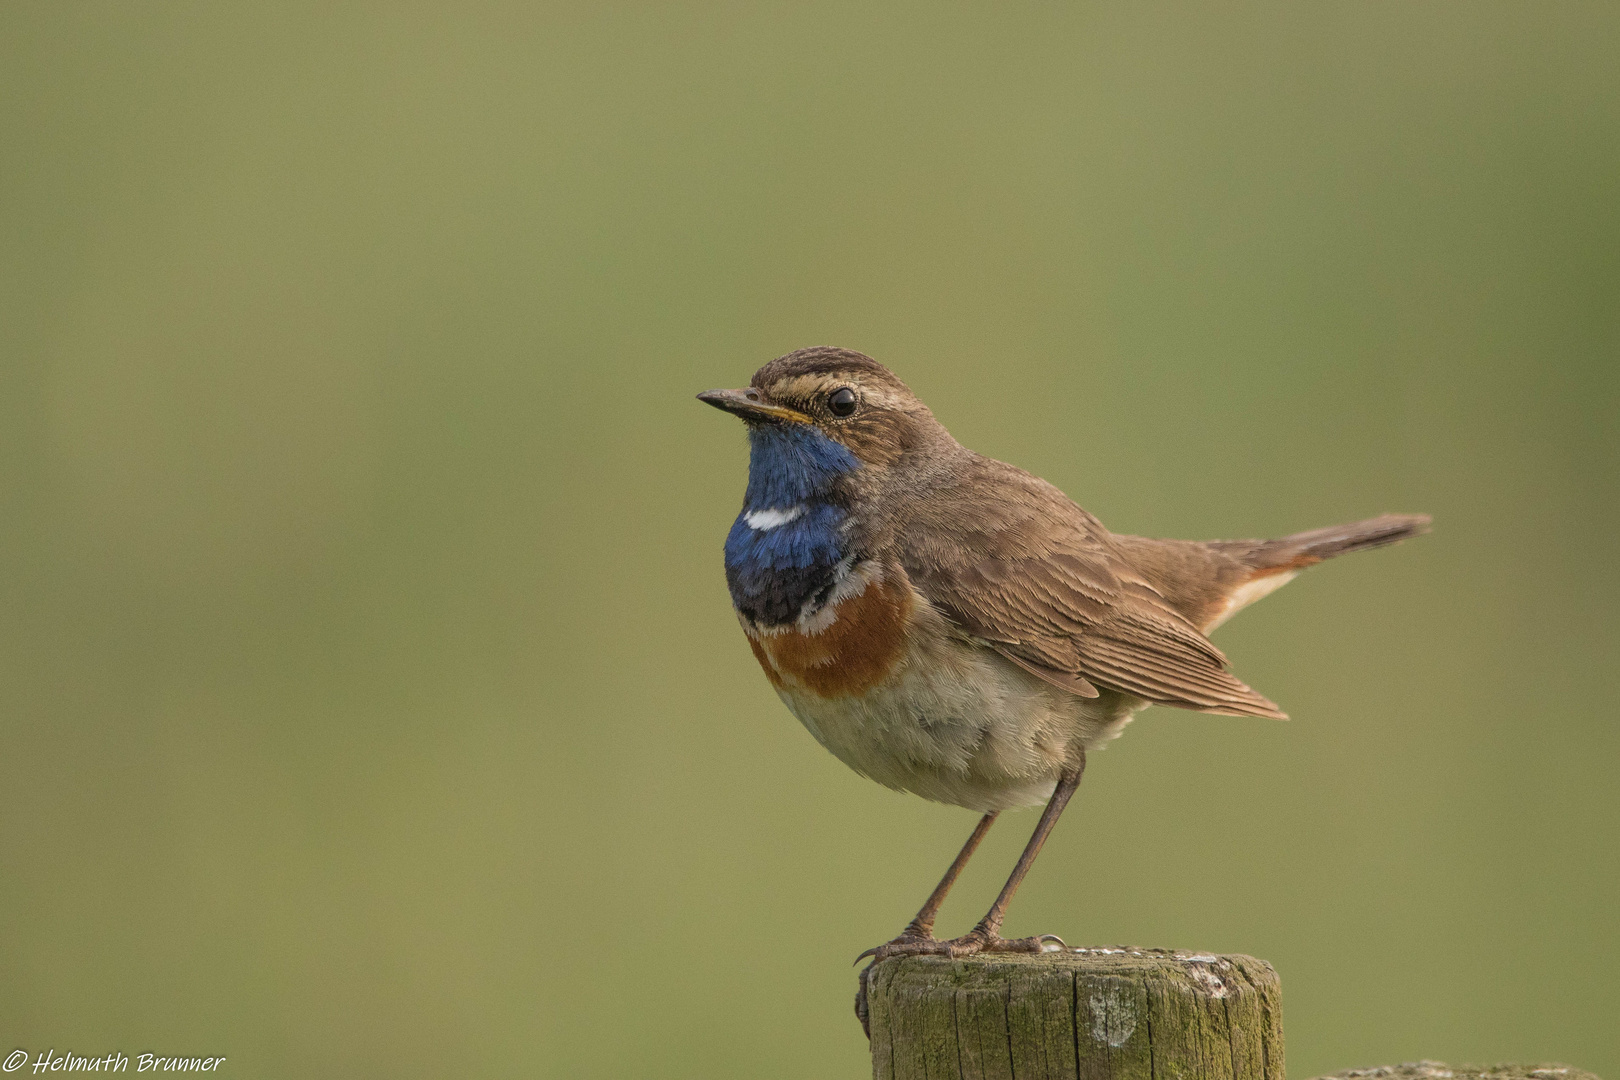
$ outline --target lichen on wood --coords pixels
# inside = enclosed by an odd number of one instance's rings
[[[1570,1066],[1553,1063],[1533,1064],[1499,1064],[1488,1066],[1451,1066],[1439,1061],[1424,1060],[1399,1065],[1345,1070],[1319,1077],[1313,1080],[1600,1080],[1593,1074]]]
[[[866,975],[874,1075],[879,1080],[909,1080],[926,1077],[1116,1080],[1284,1080],[1280,985],[1270,965],[1250,957],[1121,947],[949,959],[935,956],[895,957],[873,966]]]

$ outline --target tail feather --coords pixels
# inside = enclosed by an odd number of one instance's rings
[[[1304,568],[1326,559],[1351,552],[1385,546],[1428,532],[1432,519],[1429,515],[1385,514],[1378,517],[1352,523],[1321,528],[1270,540],[1215,541],[1208,545],[1258,571],[1275,571]]]

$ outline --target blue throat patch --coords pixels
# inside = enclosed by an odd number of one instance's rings
[[[787,423],[750,428],[750,470],[743,509],[731,529],[725,545],[727,579],[735,608],[761,626],[793,622],[807,603],[832,586],[837,565],[843,557],[841,530],[847,512],[832,499],[835,480],[859,467],[858,459],[845,447],[810,424]],[[798,508],[797,517],[771,528],[756,529],[747,522],[748,514],[766,511],[791,512]]]

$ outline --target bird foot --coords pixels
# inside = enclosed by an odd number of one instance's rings
[[[881,945],[865,950],[856,957],[854,963],[859,964],[861,960],[871,957],[874,964],[891,956],[908,955],[939,954],[948,943],[935,938],[930,932],[917,933],[909,928],[895,938]]]
[[[983,953],[1037,953],[1066,948],[1060,937],[1049,935],[1008,939],[982,926],[977,926],[967,934],[954,939],[940,940],[928,935],[922,935],[906,932],[891,941],[863,952],[856,959],[856,963],[870,956],[874,964],[893,956],[940,955],[952,958]]]

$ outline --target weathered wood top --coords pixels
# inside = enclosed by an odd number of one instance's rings
[[[1170,1075],[1192,1080],[1284,1080],[1280,987],[1272,967],[1252,957],[1125,947],[1109,947],[1020,955],[894,958],[874,966],[867,976],[874,1072],[878,1078],[939,1077],[1080,1077],[1095,1080],[1143,1080]]]
[[[1132,1080],[1285,1080],[1280,985],[1271,966],[1249,956],[1106,946],[1024,955],[895,957],[875,965],[865,974],[874,1076],[878,1080],[961,1078]],[[1314,1080],[1599,1080],[1591,1073],[1561,1064],[1503,1064],[1481,1067],[1424,1062],[1340,1071]]]

